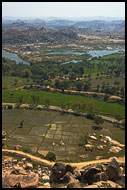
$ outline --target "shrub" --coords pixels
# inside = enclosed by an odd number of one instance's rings
[[[12,109],[13,108],[12,105],[8,105],[8,109]]]
[[[52,152],[49,151],[45,157],[47,160],[51,161],[55,161],[56,159],[56,155]]]
[[[95,116],[95,114],[94,113],[91,113],[87,114],[86,118],[87,116],[87,119],[94,120]]]
[[[33,153],[31,149],[27,147],[23,147],[20,149],[24,152],[32,154]]]

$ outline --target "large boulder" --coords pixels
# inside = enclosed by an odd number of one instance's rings
[[[97,138],[96,137],[91,135],[91,136],[88,137],[93,140],[97,140]]]
[[[19,175],[11,174],[4,176],[6,177],[2,179],[2,188],[9,188],[13,187],[28,188],[35,188],[37,187],[39,182],[39,178],[38,174],[32,173],[31,173],[27,175]]]
[[[86,144],[85,147],[86,150],[91,151],[95,149],[95,146],[91,144]]]
[[[48,175],[46,175],[41,178],[44,180],[49,180],[50,179]]]
[[[67,188],[81,188],[81,186],[78,180],[77,180],[73,178],[69,183],[67,186]]]
[[[19,145],[18,145],[14,145],[14,150],[21,150],[19,149],[23,147]]]
[[[99,172],[101,173],[94,174],[93,177],[93,182],[104,181],[106,181],[108,179],[107,175],[103,172]]]
[[[94,167],[90,168],[88,168],[83,174],[81,178],[82,180],[90,185],[94,182],[97,181],[96,176],[95,178],[95,174],[102,172],[100,171],[102,170]]]
[[[64,175],[68,172],[72,173],[73,174],[74,173],[74,169],[71,165],[67,164],[67,165],[63,163],[59,162],[57,164],[56,162],[52,168],[50,177],[50,181],[51,183],[54,182],[61,182]]]
[[[105,136],[104,139],[109,142],[112,141],[112,138],[108,136]]]
[[[109,150],[109,152],[117,153],[122,150],[119,146],[111,146]]]
[[[72,172],[70,173],[74,174],[74,168],[69,164],[67,164],[66,167],[66,172]]]
[[[11,174],[13,174],[20,175],[18,174],[26,175],[27,174],[26,171],[21,167],[15,166],[12,168],[14,168],[11,172]]]
[[[93,185],[89,185],[82,188],[98,188],[98,185],[94,184]]]
[[[80,179],[81,177],[81,172],[79,170],[75,169],[74,172],[74,178],[76,179]]]
[[[66,172],[66,173],[63,177],[63,183],[69,183],[70,181],[74,179],[74,175],[70,172]]]
[[[33,165],[30,163],[26,163],[25,169],[33,170],[31,169],[33,169]]]
[[[113,146],[118,146],[122,148],[122,147],[126,147],[125,146],[124,144],[120,144],[118,141],[114,140],[113,140],[109,142],[111,143],[110,144]]]
[[[118,163],[116,158],[114,158],[116,157],[112,158],[111,162],[107,165],[106,170],[106,175],[109,177],[107,178],[113,181],[121,179],[121,175],[122,175],[121,169]]]
[[[4,131],[2,131],[2,138],[3,140],[6,136],[6,132]]]
[[[56,162],[52,168],[50,177],[50,181],[51,183],[54,182],[59,182],[60,178],[61,178],[65,175],[66,171],[66,165],[63,163],[58,162],[57,164]]]
[[[99,181],[97,182],[92,185],[90,185],[83,188],[105,188],[103,189],[108,188],[122,188],[122,186],[118,185],[119,184],[112,182],[114,181],[107,180],[105,181]]]

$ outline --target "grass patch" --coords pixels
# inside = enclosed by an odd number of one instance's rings
[[[28,81],[24,78],[9,76],[2,76],[2,89],[5,89],[18,87],[26,84],[27,82]]]
[[[75,95],[71,95],[56,93],[40,91],[21,90],[16,90],[18,91],[11,90],[13,91],[6,91],[2,92],[2,102],[17,103],[19,103],[18,97],[23,96],[23,103],[26,104],[33,104],[33,101],[31,97],[33,95],[37,95],[40,97],[39,100],[38,104],[43,105],[47,104],[46,103],[45,101],[47,97],[48,98],[51,100],[50,105],[59,106],[61,107],[62,102],[64,101],[64,104],[70,103],[70,108],[74,109],[73,108],[73,104],[74,106],[75,102],[80,102],[81,106],[84,102],[86,105],[87,106],[83,109],[80,110],[83,111],[89,112],[90,107],[92,106],[94,112],[102,113],[112,115],[119,115],[123,118],[125,118],[125,107],[116,103],[108,103],[103,101],[97,100],[93,99],[95,98],[86,97]],[[12,94],[14,95],[11,95]]]

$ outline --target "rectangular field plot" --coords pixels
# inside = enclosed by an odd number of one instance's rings
[[[54,134],[47,134],[46,133],[45,138],[49,139],[53,139],[54,138]]]
[[[2,114],[2,123],[7,123],[8,124],[13,122],[13,120],[15,124],[15,120],[17,117],[13,115],[11,116],[10,116],[7,114],[3,115],[5,114]]]
[[[42,127],[44,126],[40,127],[32,127],[32,129],[29,134],[30,135],[43,136],[44,134],[44,137],[47,132],[48,128],[46,127]]]
[[[38,126],[36,125],[40,126],[45,124],[50,123],[51,120],[47,118],[40,118],[34,117],[32,118],[31,119],[30,123],[31,125],[35,125]]]
[[[54,118],[52,122],[59,124],[69,123],[70,121],[70,115],[65,114],[57,113],[57,117]]]
[[[43,139],[42,137],[33,136],[25,135],[14,135],[10,141],[11,143],[12,141],[15,145],[15,142],[18,142],[20,145],[25,146],[25,145],[28,146],[34,146],[32,145],[37,146],[39,146],[41,143]]]
[[[12,134],[17,135],[28,135],[31,130],[30,126],[29,129],[27,126],[27,129],[24,125],[23,128],[16,128],[12,133]]]
[[[3,123],[2,125],[2,129],[6,131],[8,133],[6,134],[11,134],[17,127],[17,125],[12,123],[12,124],[7,123]]]

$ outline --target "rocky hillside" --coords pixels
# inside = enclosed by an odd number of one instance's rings
[[[45,24],[34,23],[26,23],[22,21],[20,22],[16,22],[3,27],[2,30],[2,42],[4,43],[8,43],[12,44],[17,43],[34,43],[39,41],[40,42],[57,43],[57,42],[60,43],[72,42],[79,39],[76,32],[74,30],[70,29],[64,29],[58,30],[48,29]]]
[[[88,165],[88,166],[81,169],[80,170],[75,167],[71,167],[73,166],[71,164],[67,164],[60,162],[55,163],[52,167],[47,167],[43,165],[36,162],[33,162],[25,158],[13,157],[6,156],[4,155],[2,159],[2,187],[5,188],[19,187],[22,188],[120,188],[125,187],[125,179],[124,164],[118,164],[117,159],[118,158],[111,158],[111,161],[106,163]]]

